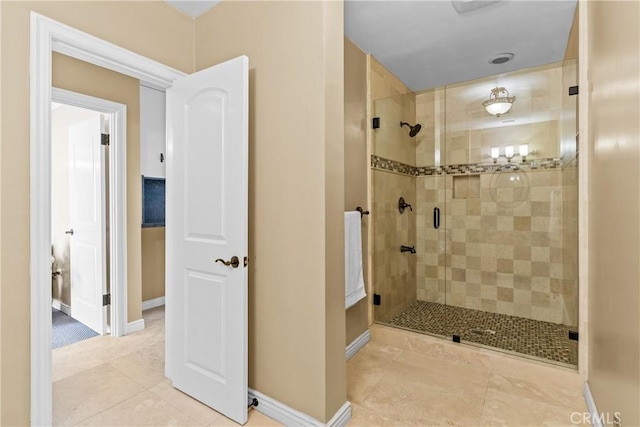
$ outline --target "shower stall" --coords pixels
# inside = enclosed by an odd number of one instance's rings
[[[375,322],[440,336],[459,342],[490,347],[567,366],[577,366],[578,298],[577,261],[577,97],[570,94],[577,83],[577,60],[566,61],[415,93],[410,92],[378,97],[372,93],[372,116],[378,127],[372,130],[371,149],[373,244],[372,263]],[[509,113],[492,116],[483,104],[497,87],[506,88],[515,99]],[[400,199],[412,208],[401,209]]]

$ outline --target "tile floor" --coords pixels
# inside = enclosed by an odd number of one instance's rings
[[[581,395],[582,383],[576,373],[562,368],[548,366],[485,350],[458,345],[436,338],[375,325],[371,329],[373,340],[348,362],[348,397],[352,404],[353,416],[349,426],[460,425],[472,426],[483,425],[536,426],[571,425],[570,413],[587,411]],[[164,376],[164,308],[144,311],[146,329],[118,339],[107,336],[98,337],[53,350],[53,417],[55,425],[132,426],[186,425],[235,426],[234,422],[173,388]],[[277,422],[255,411],[250,411],[248,426],[278,426]]]
[[[452,343],[443,339],[414,333],[380,325],[373,325],[371,329],[372,340],[348,362],[348,399],[352,404],[352,426],[432,426],[570,426],[572,413],[579,412],[574,417],[577,421],[587,409],[582,394],[582,381],[576,371],[475,347]]]
[[[53,350],[53,425],[112,426],[236,426],[237,424],[204,405],[171,387],[170,381],[164,377],[164,307],[143,312],[146,326],[144,330],[121,338],[101,336]],[[280,424],[258,412],[251,410],[247,426],[279,426]]]

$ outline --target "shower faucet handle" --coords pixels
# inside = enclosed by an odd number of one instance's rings
[[[411,211],[412,211],[412,207],[410,204],[406,203],[403,197],[400,197],[399,201],[398,202],[398,209],[401,214],[403,214],[405,209],[407,208]]]
[[[72,228],[70,229],[66,231],[65,230],[65,234],[68,234],[73,236],[74,235],[74,231]]]

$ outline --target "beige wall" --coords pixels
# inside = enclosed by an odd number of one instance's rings
[[[2,208],[0,212],[0,266],[0,347],[2,351],[0,371],[0,398],[2,404],[1,425],[29,425],[30,380],[29,317],[29,91],[29,11],[33,10],[114,43],[186,72],[193,70],[193,21],[161,2],[4,2],[0,3],[2,21],[0,30],[1,56],[0,60],[2,96],[1,100],[0,159],[0,201]],[[135,231],[139,241],[140,232],[138,227]],[[140,217],[135,221],[139,228]]]
[[[201,18],[197,23],[161,2],[1,2],[2,60],[2,123],[0,173],[2,214],[0,221],[2,241],[0,283],[1,319],[1,384],[3,425],[28,425],[30,396],[29,389],[29,278],[29,120],[28,88],[29,10],[34,10],[187,73],[241,54],[251,57],[251,84],[250,305],[250,386],[326,422],[346,400],[343,222],[344,189],[343,8],[341,3],[225,2]],[[129,272],[140,277],[140,217],[129,228],[129,251],[137,252],[138,269]],[[128,194],[132,210],[139,210],[139,182]],[[139,316],[129,294],[130,308]],[[274,245],[287,249],[281,252],[273,250]],[[128,153],[130,159],[137,159],[138,153]],[[140,173],[130,173],[138,182]],[[140,287],[135,298],[140,301]],[[290,251],[297,246],[305,250]],[[199,59],[196,65],[194,47]]]
[[[141,318],[141,239],[140,233],[142,211],[141,196],[140,161],[139,98],[139,80],[62,55],[55,53],[53,57],[52,80],[54,87],[68,90],[120,103],[127,105],[127,164],[126,168],[127,182],[127,299],[128,322],[132,322]]]
[[[588,30],[587,55],[588,87],[581,87],[581,97],[589,96],[589,133],[587,145],[589,161],[589,238],[589,366],[588,379],[598,410],[607,413],[620,412],[621,426],[640,425],[640,214],[640,93],[638,77],[640,73],[640,2],[597,1],[588,3],[581,10],[581,15],[585,10]]]
[[[354,44],[345,37],[344,51],[345,105],[345,151],[344,155],[345,193],[345,210],[353,210],[359,206],[366,210],[371,210],[367,198],[367,181],[368,165],[366,136],[368,124],[366,119],[367,91],[367,64],[366,55]],[[371,296],[366,297],[348,310],[346,314],[346,344],[349,344],[368,329],[368,306]],[[362,222],[362,229],[363,265],[365,286],[369,286],[367,249],[368,247],[368,231],[371,216],[364,216]]]
[[[248,55],[250,68],[249,195],[249,347],[249,386],[323,422],[331,418],[346,400],[344,277],[344,240],[343,233],[344,191],[343,4],[339,2],[229,2],[221,3],[196,21],[196,70],[201,69],[243,54]]]
[[[141,243],[142,247],[141,254],[141,277],[142,285],[141,293],[143,302],[153,299],[165,296],[165,227],[141,228]]]
[[[52,253],[55,257],[53,270],[59,270],[60,275],[52,279],[52,297],[66,305],[70,305],[70,236],[64,232],[70,228],[69,171],[69,153],[68,130],[70,125],[100,114],[97,112],[67,105],[55,109],[52,113],[52,177],[51,181],[52,193],[51,227],[52,241]]]

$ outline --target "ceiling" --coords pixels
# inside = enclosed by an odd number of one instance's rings
[[[459,0],[455,1],[439,0],[401,1],[395,0],[380,1],[346,0],[345,5],[345,35],[364,51],[371,54],[411,89],[417,91],[560,61],[563,59],[577,0],[507,0],[503,1]],[[221,1],[165,0],[172,6],[195,18],[213,7]],[[489,60],[499,53],[514,53],[515,59],[499,65],[490,64]]]
[[[367,53],[371,54],[410,88],[417,91],[563,60],[577,0],[559,1],[468,1],[350,1],[345,2],[345,35]],[[514,53],[515,59],[500,65],[489,64],[489,60],[499,53]],[[460,15],[454,7],[454,3],[465,5],[487,5]]]
[[[223,0],[164,0],[169,4],[175,8],[192,17],[195,18],[206,12],[215,6]]]

